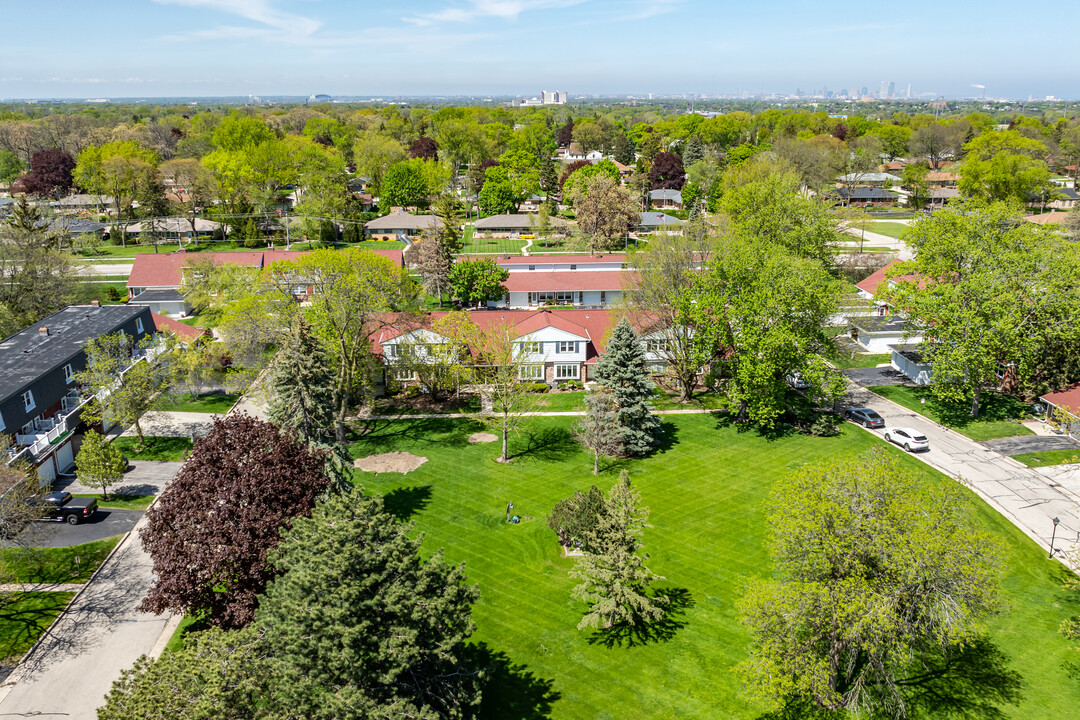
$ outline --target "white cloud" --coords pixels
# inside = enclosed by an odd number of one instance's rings
[[[477,18],[492,17],[508,20],[516,20],[522,13],[536,10],[564,8],[581,4],[589,0],[467,0],[465,5],[454,5],[435,12],[418,14],[404,17],[404,21],[417,25],[426,26],[437,23],[456,22],[466,22]]]
[[[322,25],[320,21],[275,9],[273,0],[152,0],[159,4],[208,9],[237,16],[264,26],[260,28],[228,26],[221,26],[208,30],[196,31],[170,36],[170,38],[209,38],[275,37],[280,39],[297,38],[306,38],[318,31]]]

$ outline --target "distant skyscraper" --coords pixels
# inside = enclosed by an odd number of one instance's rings
[[[906,93],[906,98],[909,99],[911,98],[911,85],[910,82],[907,86]]]
[[[860,97],[867,97],[869,93],[867,86],[863,86],[860,91],[859,96]]]
[[[888,99],[892,97],[895,89],[895,83],[891,81],[882,81],[881,85],[881,89],[879,97],[882,99]]]

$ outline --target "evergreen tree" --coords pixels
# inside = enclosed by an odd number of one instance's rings
[[[617,408],[617,418],[624,454],[628,456],[641,456],[647,453],[655,443],[660,429],[660,420],[649,411],[648,398],[653,386],[646,373],[643,350],[637,335],[625,317],[614,330],[606,348],[597,365],[595,377],[598,383],[611,389]]]
[[[636,159],[634,145],[626,135],[622,131],[616,132],[613,143],[613,157],[615,161],[627,166],[632,166]]]
[[[705,148],[700,138],[696,135],[692,135],[686,142],[683,148],[682,155],[683,165],[687,167],[705,158]]]
[[[470,607],[479,597],[475,586],[465,585],[464,567],[448,565],[440,550],[425,561],[420,554],[421,538],[412,538],[412,526],[399,523],[383,510],[381,497],[364,498],[357,493],[334,497],[316,508],[310,519],[298,519],[270,559],[283,575],[267,589],[257,615],[257,625],[264,628],[271,702],[290,717],[347,719],[374,718],[460,718],[470,715],[479,700],[478,675],[461,663],[464,643],[474,630]]]
[[[279,427],[296,429],[301,439],[311,443],[331,442],[335,436],[334,409],[336,405],[334,391],[334,373],[321,343],[313,334],[305,319],[300,316],[284,339],[271,367],[269,382],[270,393],[268,419]]]
[[[460,201],[449,194],[443,194],[438,197],[433,206],[433,212],[441,222],[435,229],[435,238],[444,257],[450,260],[463,249],[463,244],[461,227],[463,223],[462,207]]]
[[[39,209],[35,205],[30,205],[24,193],[16,202],[12,208],[11,217],[11,225],[15,228],[29,234],[34,234],[43,233],[43,229],[45,224]]]
[[[618,422],[618,406],[611,390],[597,383],[585,397],[586,413],[582,421],[575,430],[575,435],[584,446],[593,451],[594,457],[593,475],[599,473],[599,459],[600,455],[613,456],[620,455],[623,449],[621,429]]]
[[[663,618],[662,598],[650,598],[646,592],[653,581],[664,580],[644,566],[644,558],[637,552],[643,548],[641,538],[647,525],[648,509],[640,506],[640,493],[632,489],[629,474],[624,470],[606,497],[595,528],[585,532],[584,544],[593,551],[583,556],[570,575],[584,581],[573,590],[573,596],[590,603],[590,608],[578,625],[578,629],[601,626],[609,628],[616,624],[633,626],[640,622],[655,622]]]
[[[85,434],[81,448],[76,458],[77,474],[80,482],[89,487],[102,489],[102,500],[107,500],[108,487],[121,481],[127,464],[118,448],[100,434],[91,429]]]

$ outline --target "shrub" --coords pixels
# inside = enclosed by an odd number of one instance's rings
[[[568,390],[580,390],[584,387],[582,382],[575,380],[570,380],[565,383],[564,387]]]
[[[538,382],[528,383],[526,387],[529,392],[536,393],[544,393],[549,392],[550,388],[546,383]]]
[[[111,302],[118,302],[121,296],[118,290],[114,287],[109,287],[106,291],[106,295],[107,299]]]
[[[406,387],[403,393],[405,397],[410,398],[415,398],[421,395],[422,393],[421,389],[416,385]]]

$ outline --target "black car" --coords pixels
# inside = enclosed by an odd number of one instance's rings
[[[89,519],[97,511],[97,500],[93,498],[77,498],[66,492],[54,492],[43,495],[41,501],[42,507],[42,521],[65,522],[72,525],[78,525],[82,520]]]
[[[870,408],[854,408],[847,411],[846,417],[850,420],[871,429],[882,428],[885,426],[885,421],[880,415]]]

